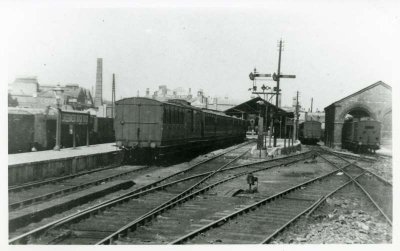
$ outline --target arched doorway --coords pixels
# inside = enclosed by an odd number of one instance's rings
[[[356,122],[363,121],[375,121],[376,115],[369,110],[368,108],[364,107],[355,107],[348,109],[346,114],[343,114],[343,123],[341,135],[341,145],[342,149],[357,150],[358,152],[360,147],[359,143],[355,142],[355,138],[364,140],[363,137],[365,136],[361,136],[355,131],[360,130],[359,126],[362,126]],[[363,128],[363,135],[368,135],[373,132],[372,138],[377,133],[379,138],[380,133],[376,125],[374,131],[365,130],[365,132]],[[371,140],[369,135],[367,141]],[[372,122],[361,122],[364,123],[374,123]]]

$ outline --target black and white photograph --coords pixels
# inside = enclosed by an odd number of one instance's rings
[[[8,107],[2,106],[2,132],[9,137],[2,145],[2,160],[8,163],[7,173],[3,170],[2,235],[6,249],[23,248],[47,249],[113,245],[117,248],[165,248],[175,244],[185,248],[279,249],[375,249],[394,250],[399,239],[398,220],[398,173],[396,169],[398,116],[392,117],[392,107],[398,110],[398,86],[400,82],[400,2],[375,0],[325,1],[307,0],[257,1],[4,1],[1,6],[2,39],[5,43],[2,70],[4,74],[1,95],[8,100]]]

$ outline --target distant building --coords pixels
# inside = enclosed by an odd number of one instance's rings
[[[305,121],[317,121],[321,122],[321,126],[323,130],[325,127],[325,113],[324,111],[320,111],[312,112],[308,111],[303,107],[302,107],[300,101],[299,104],[299,123],[301,123]],[[292,106],[283,106],[282,109],[288,112],[292,112],[295,113],[296,111],[296,97],[293,97],[293,99]]]
[[[48,85],[40,85],[36,77],[23,77],[21,78],[16,78],[14,82],[9,85],[9,93],[12,99],[16,100],[18,104],[18,107],[31,108],[45,108],[49,106],[56,107],[59,105],[63,110],[86,110],[93,107],[93,99],[90,91],[75,84],[68,84],[64,86]],[[58,96],[56,95],[56,88],[60,88],[62,93]]]
[[[148,87],[146,91],[145,97],[155,99],[161,101],[166,101],[170,99],[182,99],[187,101],[191,103],[191,105],[197,107],[202,108],[206,108],[215,110],[224,111],[242,102],[243,101],[231,99],[228,97],[215,97],[211,98],[210,96],[206,96],[203,90],[201,89],[198,90],[196,95],[192,95],[192,91],[190,87],[187,91],[185,88],[179,87],[175,89],[168,89],[166,85],[160,85],[158,90],[151,95]]]

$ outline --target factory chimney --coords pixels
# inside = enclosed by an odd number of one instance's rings
[[[95,102],[94,100],[95,107],[101,107],[103,103],[102,96],[102,58],[98,58],[97,61],[96,81],[95,98]]]
[[[115,98],[116,100],[115,95],[115,75],[113,72],[112,85],[112,106],[111,117],[114,118],[115,116]]]

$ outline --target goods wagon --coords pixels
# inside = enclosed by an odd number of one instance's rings
[[[350,119],[345,121],[342,131],[342,148],[343,148],[358,152],[363,151],[374,151],[380,148],[380,138],[381,122],[369,119],[362,120],[356,119]]]
[[[56,124],[57,114],[52,110],[25,108],[8,108],[8,125],[9,129],[8,134],[8,153],[19,153],[32,151],[33,148],[37,151],[46,150],[50,150],[54,148],[56,140]],[[89,141],[91,145],[104,143],[115,142],[113,126],[113,118],[100,118],[93,116],[90,117],[89,132]],[[67,148],[73,146],[73,140],[69,124],[63,124],[61,128],[61,147]],[[86,145],[86,134],[87,132],[86,125],[76,125],[76,146],[82,146]]]
[[[321,122],[315,121],[306,121],[299,124],[299,140],[300,140],[302,144],[316,144],[321,138]]]
[[[35,117],[31,114],[8,114],[8,153],[15,153],[26,152],[30,151],[33,145],[34,139],[34,121]]]
[[[217,111],[202,109],[191,106],[189,102],[182,100],[170,100],[167,102],[163,102],[152,99],[140,97],[126,98],[116,102],[116,114],[114,122],[115,134],[115,138],[117,146],[128,150],[133,161],[156,159],[172,154],[193,152],[210,147],[230,144],[243,141],[245,138],[246,125],[244,120],[229,116]]]

